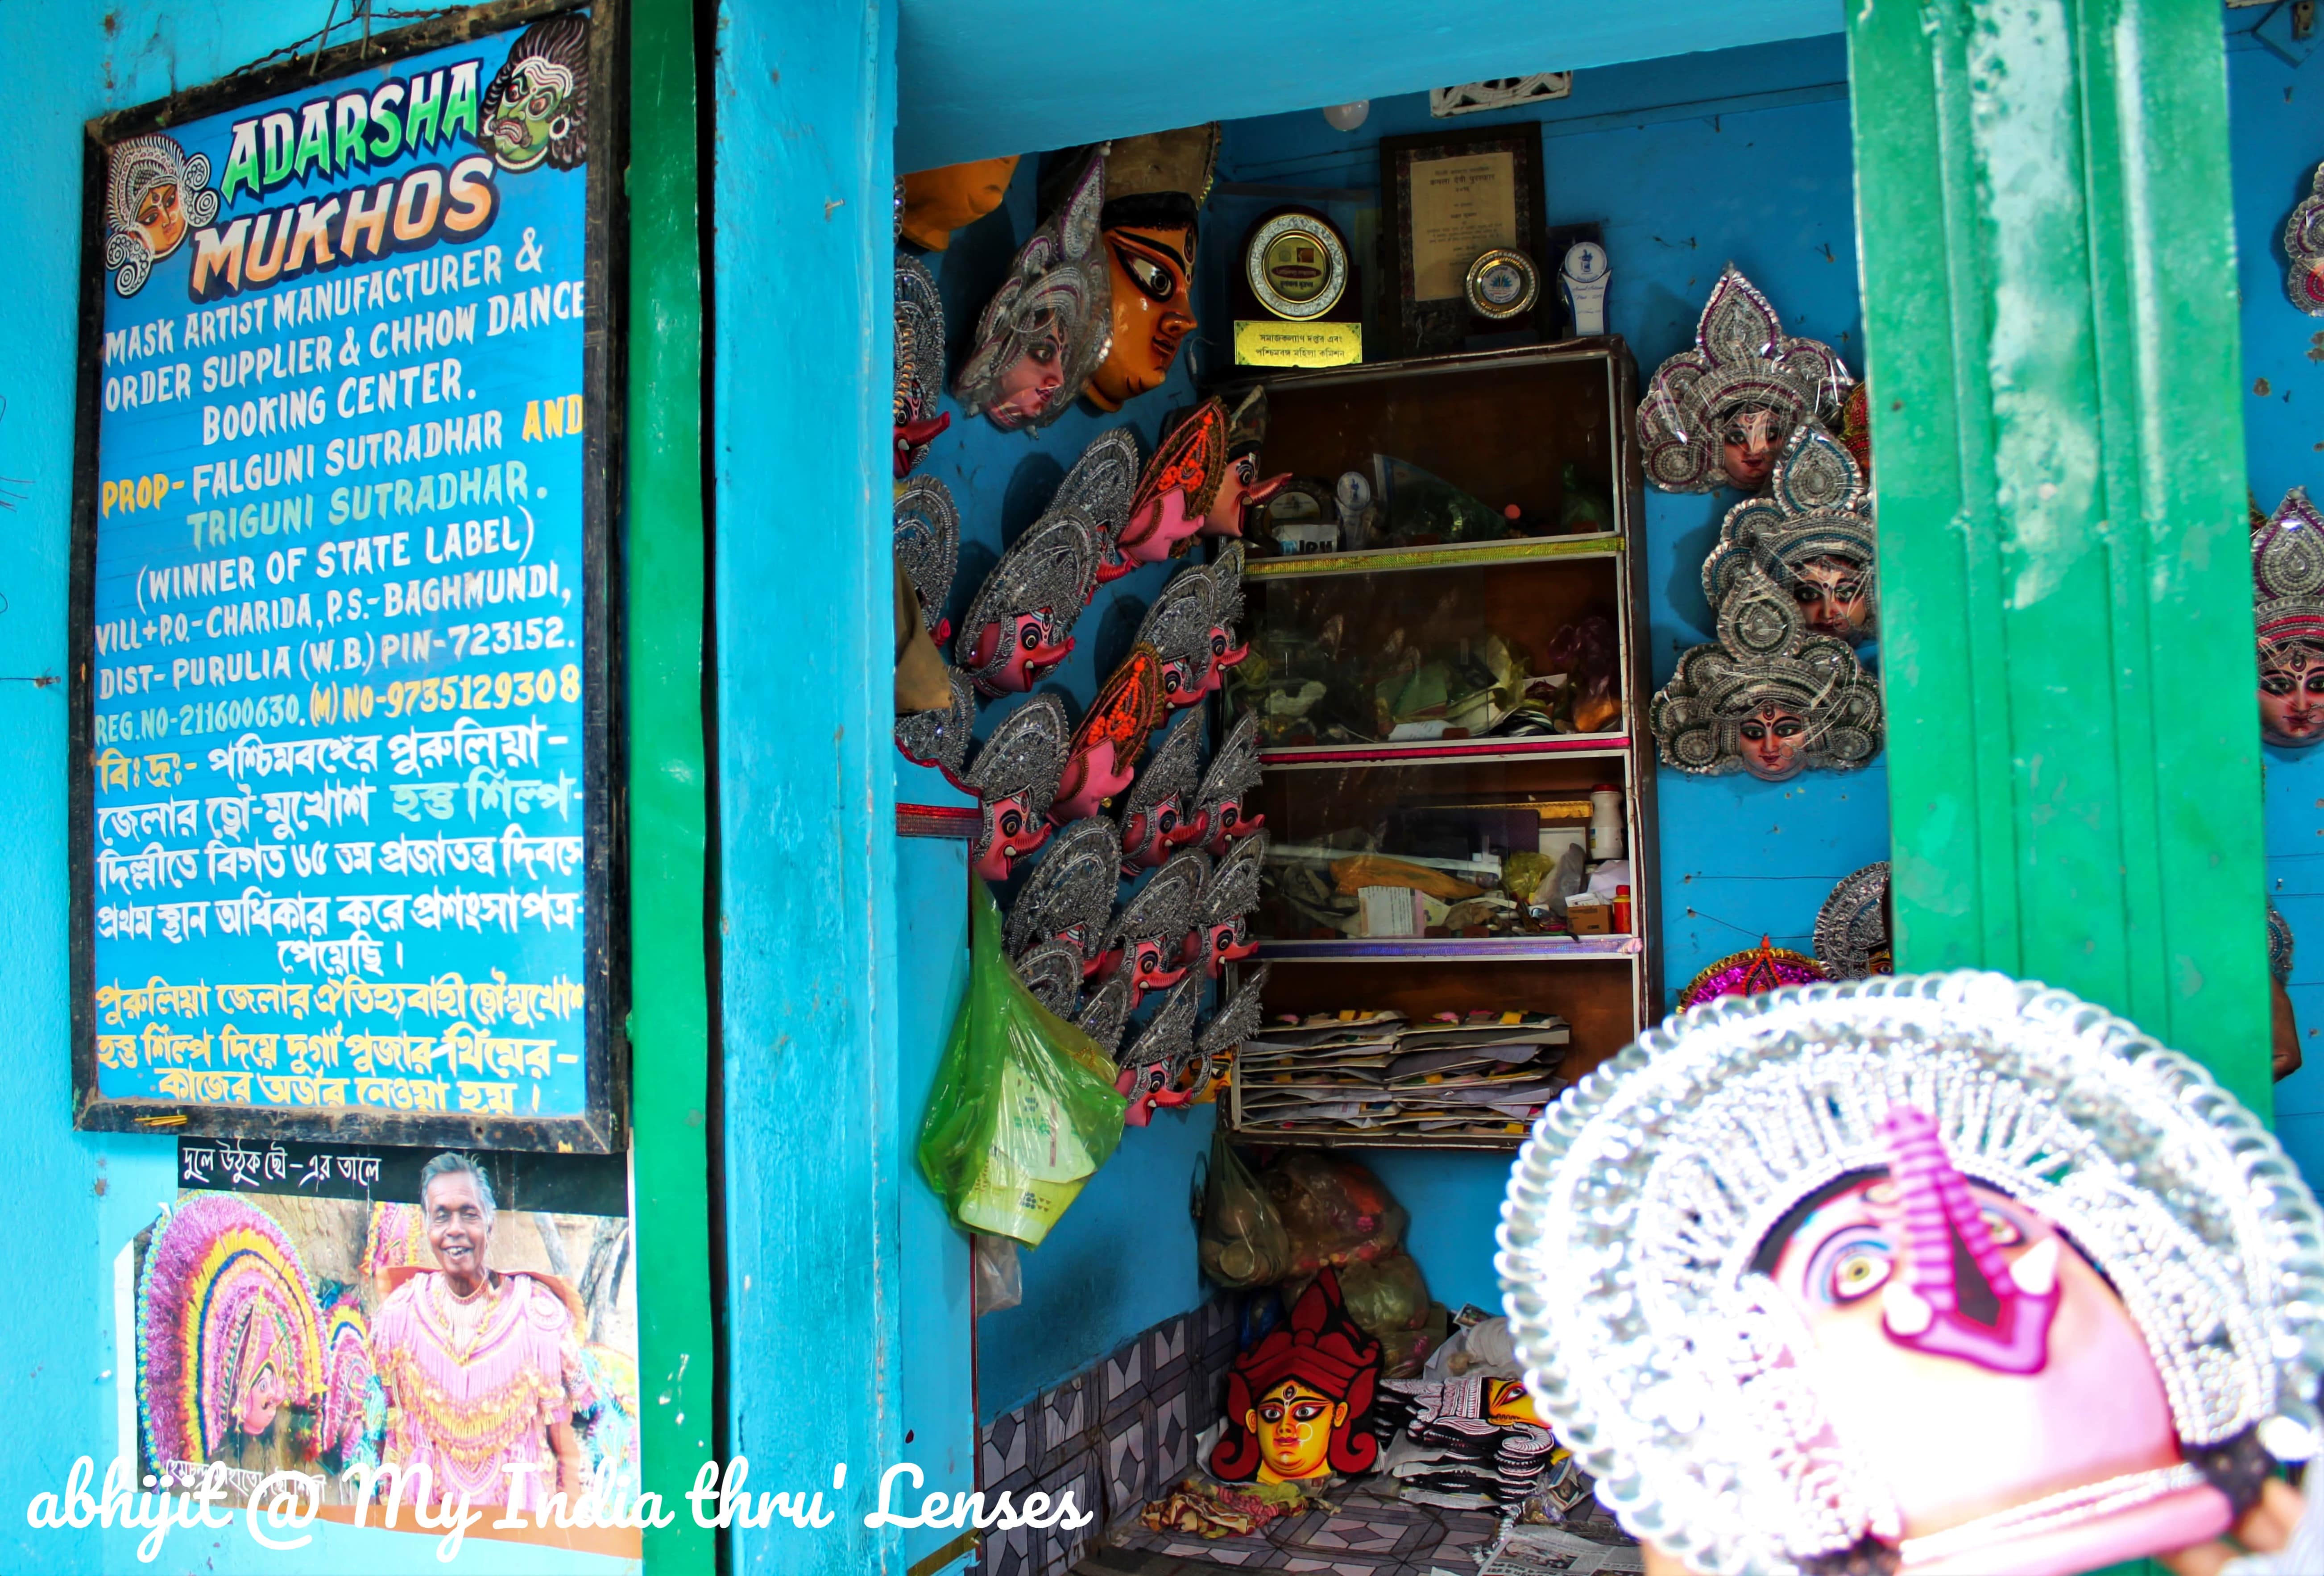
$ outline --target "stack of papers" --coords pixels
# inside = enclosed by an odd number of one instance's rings
[[[1571,1030],[1555,1014],[1517,1011],[1443,1014],[1418,1023],[1393,1011],[1327,1014],[1276,1021],[1246,1038],[1234,1066],[1235,1127],[1243,1132],[1521,1137],[1543,1107],[1566,1086],[1558,1070]]]

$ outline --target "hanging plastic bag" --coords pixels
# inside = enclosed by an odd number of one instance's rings
[[[1112,1087],[1117,1070],[1082,1031],[1047,1010],[1027,991],[1003,950],[998,908],[982,880],[973,885],[970,982],[938,1070],[917,1150],[921,1169],[956,1223],[972,1231],[1008,1237],[1037,1247],[1092,1175],[1110,1158],[1121,1136],[1126,1100]]]
[[[1204,1275],[1221,1286],[1233,1290],[1274,1284],[1287,1273],[1290,1260],[1289,1242],[1282,1224],[1267,1196],[1222,1130],[1214,1130],[1202,1203],[1197,1247]]]
[[[1021,1275],[1016,1240],[1010,1238],[977,1233],[973,1236],[973,1259],[975,1281],[974,1304],[978,1317],[1021,1305],[1022,1299]]]

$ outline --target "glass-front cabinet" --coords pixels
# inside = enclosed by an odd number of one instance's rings
[[[1261,470],[1293,476],[1246,532],[1246,659],[1229,672],[1221,725],[1253,717],[1263,776],[1253,803],[1269,836],[1259,915],[1268,1021],[1244,1046],[1231,1074],[1231,1123],[1250,1141],[1513,1147],[1547,1099],[1633,1038],[1660,998],[1654,888],[1653,744],[1645,726],[1643,615],[1630,558],[1641,500],[1633,448],[1635,367],[1618,338],[1532,349],[1280,377],[1267,383],[1270,419]]]

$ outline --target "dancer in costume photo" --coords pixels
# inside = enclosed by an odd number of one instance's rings
[[[573,1419],[598,1405],[582,1355],[583,1311],[567,1289],[546,1275],[493,1270],[487,1263],[496,1209],[490,1180],[468,1156],[445,1152],[422,1168],[420,1203],[436,1268],[403,1267],[373,1322],[372,1355],[387,1408],[383,1461],[400,1467],[427,1466],[437,1493],[466,1494],[471,1504],[530,1511],[556,1491],[576,1498],[584,1490],[583,1453]]]

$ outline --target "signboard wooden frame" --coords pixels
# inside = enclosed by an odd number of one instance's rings
[[[1478,327],[1462,295],[1425,300],[1416,297],[1412,166],[1416,163],[1504,154],[1510,157],[1516,236],[1498,244],[1524,249],[1540,272],[1542,284],[1532,310],[1499,327],[1504,330],[1532,329],[1540,338],[1554,338],[1561,316],[1556,303],[1558,259],[1548,256],[1540,124],[1529,121],[1506,125],[1450,129],[1380,139],[1381,263],[1380,360],[1459,352]]]
[[[626,294],[620,175],[626,162],[626,18],[623,0],[500,0],[235,76],[88,123],[85,138],[79,364],[70,598],[71,701],[68,770],[70,788],[74,1121],[78,1129],[388,1144],[458,1144],[480,1148],[608,1152],[626,1147],[629,1065],[621,1017],[626,1007],[625,863],[613,793],[620,779],[619,607],[610,565],[621,494],[622,371],[621,309]],[[95,638],[100,512],[99,442],[105,397],[105,300],[115,275],[106,258],[107,149],[120,142],[289,94],[318,95],[330,84],[419,54],[522,28],[567,11],[586,14],[586,180],[581,341],[581,585],[567,605],[580,614],[581,814],[579,952],[583,996],[581,1109],[550,1116],[522,1111],[396,1109],[366,1102],[303,1106],[106,1095],[100,1091],[97,993]]]

